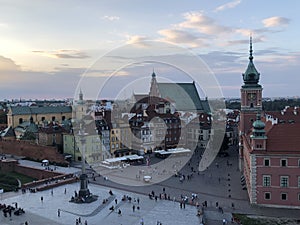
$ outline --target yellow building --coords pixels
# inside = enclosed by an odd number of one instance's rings
[[[110,151],[111,155],[117,157],[130,154],[130,150],[132,146],[131,147],[131,143],[132,137],[131,139],[132,132],[131,134],[131,129],[128,123],[124,122],[123,120],[119,120],[117,124],[116,125],[117,127],[111,129],[110,134]]]
[[[63,144],[64,154],[68,154],[72,155],[73,160],[76,161],[81,161],[82,159],[82,152],[84,147],[85,157],[87,162],[89,163],[93,163],[95,162],[104,160],[104,157],[102,153],[102,142],[98,134],[90,135],[86,135],[83,137],[77,136],[79,135],[75,136],[72,134],[64,134],[63,137]],[[83,143],[82,141],[83,138]]]
[[[42,125],[49,122],[56,122],[61,123],[61,122],[72,118],[72,107],[70,106],[44,106],[40,107],[36,106],[11,106],[8,108],[7,119],[8,127],[10,127],[14,128],[23,123],[24,122],[30,121],[32,119],[33,123],[37,124],[38,125]]]

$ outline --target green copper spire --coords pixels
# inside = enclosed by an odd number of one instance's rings
[[[252,40],[252,36],[250,36],[250,48],[249,53],[250,53],[249,57],[249,61],[248,66],[244,74],[243,73],[244,87],[248,87],[261,86],[258,84],[259,80],[260,74],[256,69],[253,62],[253,55]]]
[[[253,54],[252,43],[252,36],[250,36],[250,48],[249,52],[250,52],[249,60],[252,61],[253,61],[253,57],[252,52]]]

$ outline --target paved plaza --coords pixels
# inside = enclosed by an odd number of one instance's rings
[[[30,224],[38,225],[42,224],[47,225],[59,224],[66,225],[76,224],[76,219],[81,218],[82,225],[86,219],[89,225],[97,225],[101,224],[114,225],[140,225],[143,220],[145,225],[151,224],[156,225],[159,220],[162,224],[183,225],[181,224],[200,225],[199,218],[196,216],[197,210],[195,206],[186,205],[185,209],[178,207],[180,203],[166,200],[150,200],[148,196],[130,193],[118,190],[112,189],[114,196],[110,198],[109,189],[95,185],[90,185],[91,192],[99,196],[98,200],[92,203],[86,204],[80,204],[70,203],[71,196],[74,195],[74,191],[79,189],[79,183],[75,183],[58,187],[53,189],[53,196],[51,190],[34,193],[15,193],[14,196],[2,196],[2,203],[14,205],[16,201],[19,207],[24,208],[25,214],[18,216],[13,215],[9,217],[0,216],[0,224],[5,225],[18,224],[22,224],[26,221]],[[128,195],[132,198],[131,203],[128,201],[121,201],[122,195]],[[103,205],[102,201],[106,198],[110,200]],[[108,210],[112,206],[116,207],[114,211]],[[118,209],[121,209],[121,215],[118,214]],[[60,209],[60,218],[58,215],[58,209]],[[133,213],[133,205],[135,205],[135,210]],[[68,192],[64,193],[65,187]],[[43,195],[43,201],[40,200]],[[117,204],[114,200],[117,199]],[[139,198],[139,204],[137,201]],[[228,217],[231,215],[225,215]]]
[[[200,225],[200,219],[197,215],[197,208],[188,204],[184,207],[180,208],[179,202],[182,196],[188,196],[191,200],[192,193],[196,193],[198,197],[197,202],[201,203],[207,200],[207,206],[204,211],[206,225],[221,225],[223,218],[230,222],[233,212],[254,215],[258,215],[281,218],[300,218],[299,210],[279,209],[251,206],[248,200],[247,191],[242,189],[240,182],[240,173],[237,169],[237,151],[233,148],[229,148],[230,156],[225,158],[217,157],[213,163],[203,172],[195,173],[191,179],[187,179],[181,182],[178,177],[174,176],[160,183],[143,186],[129,186],[118,184],[106,179],[102,176],[92,179],[92,171],[88,169],[90,176],[90,181],[89,188],[92,193],[99,196],[98,200],[89,204],[77,204],[69,202],[75,191],[79,191],[79,182],[58,187],[53,189],[35,193],[27,193],[15,192],[5,193],[1,195],[1,203],[13,205],[17,202],[19,207],[24,208],[25,213],[19,216],[5,217],[1,212],[0,219],[0,225],[24,224],[26,220],[31,225],[33,224],[38,225],[68,225],[76,224],[76,219],[81,218],[82,225],[87,220],[87,224],[128,225],[141,225],[142,220],[147,225],[156,225],[158,221],[165,225],[180,225],[184,224],[193,225]],[[58,172],[80,174],[80,167],[76,168],[72,167],[68,168],[57,167],[54,169]],[[180,171],[187,176],[191,171],[191,167],[197,168],[197,160],[193,159]],[[170,196],[170,200],[166,200],[158,198],[157,201],[149,199],[148,194],[153,191],[158,196],[165,191],[166,195]],[[30,162],[22,159],[20,163],[27,166],[43,169],[40,163]],[[131,202],[121,200],[124,195],[132,197]],[[216,208],[216,204],[222,208],[223,213]],[[112,212],[109,208],[114,205],[115,210]],[[114,195],[110,197],[109,190],[111,189]],[[107,203],[103,204],[103,199],[108,199]],[[136,210],[133,213],[133,204]],[[117,214],[120,208],[121,215]],[[60,216],[58,216],[58,210],[60,210]]]

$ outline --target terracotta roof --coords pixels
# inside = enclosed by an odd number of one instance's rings
[[[289,121],[300,122],[300,109],[297,107],[287,107],[281,111],[274,111],[266,112],[266,114],[272,116],[274,118],[278,118],[278,122],[283,121],[287,122]]]
[[[282,151],[286,152],[287,151],[300,153],[300,123],[284,123],[282,124],[276,124],[271,127],[267,133],[267,151],[270,152]]]

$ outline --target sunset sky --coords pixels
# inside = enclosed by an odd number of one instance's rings
[[[0,99],[15,99],[23,98],[39,99],[66,98],[73,97],[79,81],[85,71],[90,69],[102,56],[127,44],[146,41],[157,41],[170,43],[187,50],[200,57],[215,75],[220,85],[225,97],[238,97],[242,79],[242,74],[247,67],[249,51],[249,35],[253,35],[254,62],[261,75],[260,83],[264,86],[264,97],[289,96],[299,96],[300,70],[300,14],[298,10],[300,6],[300,2],[295,0],[278,1],[240,0],[227,1],[223,0],[192,0],[180,1],[168,0],[162,1],[154,0],[150,1],[136,0],[120,1],[114,0],[82,1],[76,0],[52,1],[25,0],[27,1],[0,0]],[[116,74],[117,77],[131,76],[137,78],[137,74],[148,77],[150,81],[153,68],[158,77],[171,72],[176,77],[177,72],[173,70],[168,71],[158,65],[138,66]],[[93,79],[105,79],[114,72],[108,68],[104,70],[94,70]],[[117,91],[118,87],[112,85],[109,90]],[[110,67],[108,62],[105,67]],[[157,50],[152,54],[158,54]],[[147,86],[145,92],[149,91]]]

